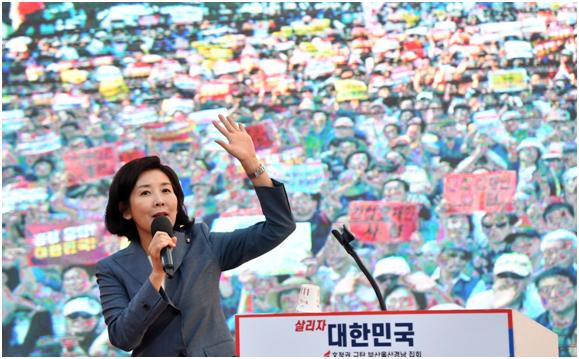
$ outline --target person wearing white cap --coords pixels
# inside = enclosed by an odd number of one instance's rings
[[[90,347],[94,341],[104,329],[102,321],[102,317],[99,316],[102,310],[98,298],[86,295],[71,298],[64,304],[63,311],[63,315],[66,320],[66,334],[69,336],[62,342],[64,351],[62,355],[68,355],[74,353],[83,355],[87,355]]]
[[[493,284],[491,289],[485,291],[470,297],[466,304],[466,309],[494,309],[503,308],[514,309],[532,318],[536,317],[544,311],[541,301],[534,283],[531,282],[531,276],[533,269],[530,260],[526,255],[518,253],[504,253],[496,260],[493,270]]]
[[[543,236],[540,247],[543,256],[544,268],[547,269],[555,266],[576,268],[576,247],[577,235],[569,230],[561,229],[560,229],[549,232]]]
[[[373,276],[379,285],[382,292],[384,292],[387,288],[397,284],[398,278],[403,275],[410,273],[410,267],[405,258],[398,256],[389,256],[381,259],[376,262],[373,273]]]

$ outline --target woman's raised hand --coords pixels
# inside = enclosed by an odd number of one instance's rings
[[[247,132],[243,124],[237,123],[227,116],[219,115],[219,121],[214,120],[213,123],[216,128],[226,137],[229,143],[219,140],[214,140],[230,154],[236,158],[242,163],[250,161],[256,158],[256,151],[251,137]]]

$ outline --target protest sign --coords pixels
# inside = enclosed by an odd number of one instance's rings
[[[137,78],[148,77],[150,74],[152,69],[152,65],[148,63],[143,62],[139,62],[137,63],[133,63],[128,65],[125,70],[125,76],[128,78]]]
[[[306,258],[311,257],[311,223],[307,222],[298,222],[296,225],[296,230],[279,245],[265,255],[256,258],[234,269],[224,272],[225,276],[237,275],[246,271],[254,272],[260,275],[290,275],[304,272],[306,268],[302,261]],[[230,217],[218,218],[213,221],[211,231],[216,232],[231,232],[237,229],[244,228],[265,220],[263,216],[232,216]]]
[[[188,75],[184,74],[176,74],[174,78],[173,79],[174,86],[178,88],[179,89],[186,91],[192,91],[196,90],[199,86],[200,82],[192,77]]]
[[[57,150],[62,147],[61,139],[60,135],[54,132],[50,132],[45,134],[28,133],[18,132],[18,142],[16,147],[16,151],[21,154],[26,156],[46,154]]]
[[[284,184],[288,192],[300,192],[312,194],[319,193],[325,180],[324,166],[319,162],[315,162],[313,163],[306,163],[290,166],[279,164],[268,165],[268,171],[272,177],[280,179]]]
[[[40,204],[45,203],[48,199],[47,187],[31,187],[29,188],[20,188],[10,189],[4,188],[2,198],[2,212],[3,214],[16,211],[25,211]]]
[[[195,126],[191,121],[187,120],[188,121],[171,122],[157,126],[151,127],[148,131],[149,135],[151,136],[151,140],[156,141],[186,141],[191,139],[191,135],[193,130],[194,130]]]
[[[337,93],[336,96],[336,100],[339,102],[354,100],[363,100],[368,99],[368,93],[367,86],[364,82],[357,80],[353,80],[349,79],[347,80],[337,80],[334,85]]]
[[[507,211],[512,209],[512,200],[516,190],[516,171],[498,171],[489,173],[475,174],[466,173],[446,174],[444,181],[444,198],[448,204],[448,213],[464,213],[469,214],[479,211],[492,212]]]
[[[264,59],[260,61],[259,65],[261,69],[262,69],[266,76],[270,76],[286,74],[287,70],[287,64],[283,61],[275,59]]]
[[[219,76],[227,74],[240,72],[242,70],[241,67],[240,63],[236,61],[218,61],[214,64],[213,71],[216,76]]]
[[[220,108],[205,110],[193,112],[188,115],[188,120],[196,124],[207,125],[211,124],[212,120],[218,120],[219,115],[228,116],[228,110],[224,107]]]
[[[154,123],[158,121],[159,117],[156,110],[153,108],[143,108],[139,109],[135,109],[131,111],[125,111],[119,114],[118,118],[121,125],[125,127],[135,126],[140,126],[146,124]]]
[[[54,96],[54,94],[50,92],[45,92],[47,93],[37,93],[33,94],[31,98],[32,100],[32,104],[35,106],[48,106],[52,105]]]
[[[114,175],[116,168],[117,160],[114,145],[104,145],[97,147],[73,151],[68,151],[64,153],[63,158],[65,170],[67,173],[68,185],[72,185],[94,181],[106,177]]]
[[[532,58],[534,57],[533,53],[533,49],[531,43],[527,41],[511,40],[505,42],[505,46],[506,56],[507,59],[522,58]]]
[[[482,207],[487,212],[512,211],[513,207],[512,200],[516,192],[517,178],[515,171],[499,171],[497,172],[493,172],[486,174],[485,192],[483,192],[481,200]]]
[[[275,126],[272,120],[266,120],[250,126],[247,126],[246,129],[247,133],[251,136],[256,150],[260,150],[270,148],[274,145],[275,141]]]
[[[207,99],[213,99],[215,100],[222,99],[231,93],[231,85],[228,83],[220,81],[210,81],[202,83],[199,89],[199,94],[202,98]]]
[[[163,100],[161,106],[161,110],[164,115],[172,115],[178,111],[188,114],[193,111],[194,107],[194,103],[192,99],[174,97]]]
[[[23,110],[18,109],[16,110],[10,110],[2,111],[1,117],[2,119],[2,133],[8,133],[15,132],[25,126],[27,121],[25,114]]]
[[[511,69],[509,70],[498,70],[489,72],[489,87],[492,91],[501,93],[504,92],[515,92],[522,91],[528,89],[528,80],[527,71],[524,69]]]
[[[52,101],[52,109],[55,111],[66,110],[81,109],[85,109],[89,107],[90,103],[90,97],[87,95],[73,95],[65,93],[56,93]]]
[[[99,239],[105,234],[104,223],[98,223],[92,222],[76,224],[61,222],[62,223],[28,224],[26,227],[26,238],[30,248],[28,255],[29,264],[34,266],[61,265],[65,266],[74,264],[89,265],[94,264],[107,255],[102,242]]]
[[[412,234],[418,227],[418,216],[419,208],[417,203],[406,203],[375,201],[354,201],[349,204],[348,214],[351,232],[361,241],[370,242],[383,242],[392,243],[409,241]]]
[[[99,87],[99,92],[106,100],[110,101],[114,101],[124,97],[129,91],[128,87],[122,77],[119,77],[111,79],[107,79],[100,82]]]
[[[305,69],[305,74],[308,78],[312,79],[316,79],[316,78],[333,74],[335,70],[335,65],[331,62],[326,60],[324,61],[318,61],[314,60],[309,62],[308,63]]]
[[[203,8],[195,6],[189,5],[171,5],[169,6],[162,6],[160,9],[161,14],[165,14],[171,16],[171,22],[175,24],[187,24],[198,23],[202,21],[204,16]]]
[[[60,73],[61,77],[61,81],[64,83],[69,83],[77,85],[81,84],[87,80],[88,76],[88,71],[76,69],[71,69],[69,70],[65,70]]]
[[[305,158],[305,150],[303,146],[297,146],[292,148],[287,149],[280,152],[278,148],[274,147],[258,151],[259,158],[262,158],[264,163],[268,165],[278,163],[283,163],[287,165],[293,165],[303,163],[303,159]]]

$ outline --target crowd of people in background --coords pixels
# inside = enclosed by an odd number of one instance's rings
[[[354,262],[332,236],[330,229],[360,225],[352,210],[360,203],[411,203],[417,214],[401,225],[412,233],[360,233],[354,246],[381,287],[388,310],[514,308],[558,334],[560,356],[576,356],[577,124],[577,89],[576,4],[572,2],[522,3],[213,3],[181,4],[45,3],[29,11],[16,29],[3,18],[2,66],[3,300],[3,354],[9,356],[90,356],[129,355],[109,345],[94,275],[95,262],[125,245],[126,241],[101,231],[111,174],[133,157],[157,154],[180,174],[190,216],[211,226],[227,217],[259,214],[249,181],[214,141],[207,117],[222,109],[257,135],[253,138],[271,176],[285,182],[296,222],[307,224],[308,254],[299,260],[303,270],[274,274],[247,270],[221,276],[222,306],[233,333],[235,313],[295,312],[301,284],[315,284],[321,287],[322,312],[380,310],[374,292]],[[495,178],[506,173],[516,178],[508,198],[494,198],[503,205],[460,211],[446,184],[451,178]],[[320,174],[309,178],[306,170],[299,171],[299,182],[283,171],[296,166]],[[70,228],[94,231],[94,235],[71,234]]]

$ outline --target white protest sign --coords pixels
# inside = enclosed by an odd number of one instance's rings
[[[296,230],[279,245],[269,252],[242,265],[237,268],[224,272],[227,276],[237,275],[245,271],[249,271],[264,275],[279,275],[300,273],[305,271],[306,267],[302,262],[303,259],[311,256],[311,223],[307,222],[300,222],[296,224]],[[257,223],[265,220],[265,216],[235,216],[229,217],[218,218],[213,222],[211,232],[231,232],[236,229],[245,228]]]

